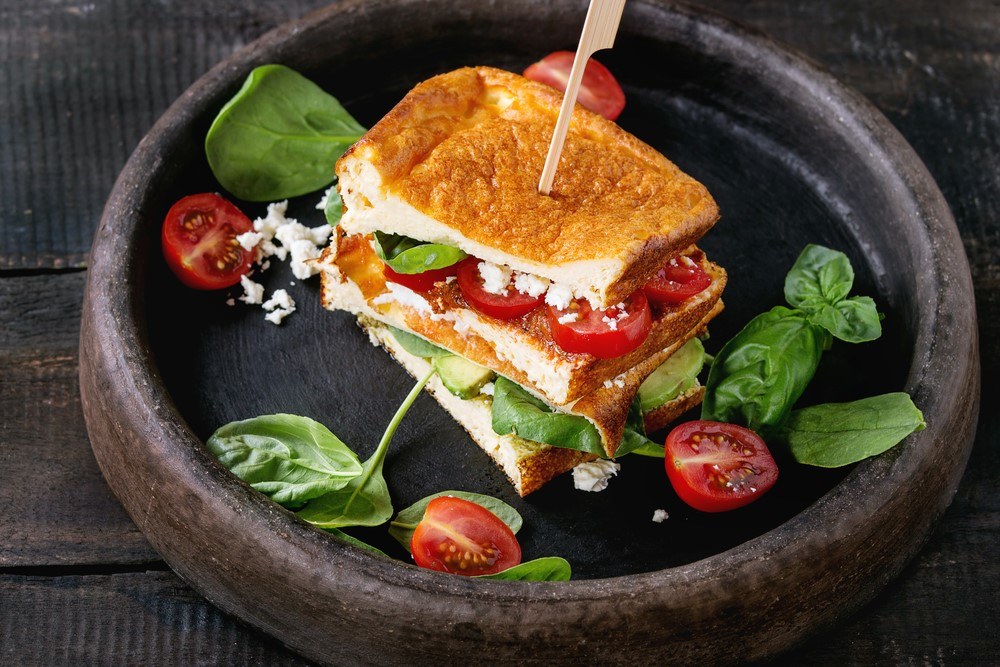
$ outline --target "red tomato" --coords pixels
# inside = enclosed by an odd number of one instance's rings
[[[485,508],[477,504],[457,497],[441,496],[430,501],[420,522],[417,526],[411,539],[411,552],[417,565],[434,570],[472,576],[497,573],[521,563],[521,548],[513,532],[502,520]]]
[[[617,80],[605,66],[591,58],[585,68],[577,100],[584,107],[613,121],[620,115],[625,105],[625,96]],[[551,86],[565,92],[575,54],[568,51],[559,51],[548,55],[544,59],[529,66],[524,72],[525,77]]]
[[[430,291],[436,283],[443,282],[449,277],[456,274],[458,265],[455,264],[444,268],[425,271],[421,273],[411,274],[397,273],[387,265],[383,265],[384,275],[386,281],[397,283],[407,287],[415,291],[425,293]]]
[[[543,300],[542,296],[533,297],[529,295],[518,292],[512,284],[507,286],[506,294],[500,295],[487,292],[483,287],[484,282],[479,272],[478,265],[483,260],[473,257],[469,257],[458,264],[458,283],[464,297],[471,307],[482,314],[504,320],[508,320],[520,317],[530,312],[540,305]]]
[[[683,259],[673,258],[644,286],[643,290],[648,298],[655,303],[671,305],[680,303],[692,296],[701,292],[711,285],[712,279],[699,264],[687,265]]]
[[[665,447],[665,465],[668,478],[679,497],[691,507],[706,512],[722,512],[745,506],[767,492],[777,480],[778,469],[763,439],[751,430],[738,425],[709,421],[690,421],[682,424],[673,429],[667,437]]]
[[[594,310],[586,299],[575,299],[565,311],[549,305],[548,318],[553,339],[560,348],[570,353],[588,353],[599,358],[612,358],[621,356],[635,350],[644,342],[652,327],[652,317],[648,302],[642,290],[637,290],[624,303],[624,309],[614,307],[604,310]],[[565,316],[576,314],[575,321],[566,321]],[[564,318],[563,323],[558,320]]]
[[[233,204],[213,192],[185,196],[171,207],[164,220],[161,236],[164,258],[175,275],[186,285],[195,289],[210,290],[225,288],[238,283],[241,276],[249,272],[255,253],[242,247],[236,239],[238,235],[254,229],[251,221]]]

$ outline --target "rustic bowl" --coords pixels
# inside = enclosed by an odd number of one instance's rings
[[[216,187],[200,149],[206,126],[253,66],[276,61],[298,68],[338,96],[363,123],[372,123],[413,84],[431,74],[466,64],[494,64],[517,70],[550,50],[573,47],[586,6],[582,1],[474,3],[439,0],[343,1],[266,35],[204,75],[171,107],[139,145],[111,193],[93,248],[81,335],[81,390],[92,446],[106,479],[135,522],[175,571],[214,603],[320,663],[453,663],[467,658],[540,663],[743,662],[773,656],[864,605],[918,551],[953,495],[971,448],[979,394],[975,309],[968,266],[951,214],[929,174],[906,142],[870,104],[814,65],[762,36],[713,14],[651,0],[629,2],[615,49],[600,57],[620,75],[630,102],[621,122],[707,184],[723,206],[724,219],[704,241],[712,257],[729,268],[728,309],[712,330],[723,341],[755,314],[781,301],[781,278],[806,241],[844,248],[858,271],[858,291],[873,294],[886,315],[884,339],[868,346],[835,346],[806,400],[838,400],[905,388],[923,411],[929,426],[892,451],[832,474],[789,465],[774,492],[752,507],[719,518],[684,509],[668,491],[657,462],[634,464],[636,476],[594,496],[574,492],[565,478],[523,501],[513,496],[497,471],[435,404],[422,398],[398,435],[387,473],[398,508],[436,489],[464,488],[503,496],[525,513],[524,550],[532,556],[564,554],[580,577],[565,583],[480,581],[421,570],[403,561],[371,555],[314,529],[250,489],[218,465],[201,443],[215,427],[231,419],[280,410],[311,414],[351,443],[374,442],[408,382],[401,370],[366,342],[347,317],[321,312],[311,285],[295,316],[280,329],[263,323],[259,311],[226,308],[218,294],[195,294],[175,284],[159,255],[158,228],[168,206],[180,195]],[[661,526],[648,521],[655,507],[669,507],[671,518]]]

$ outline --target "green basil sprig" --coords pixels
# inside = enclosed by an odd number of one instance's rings
[[[888,450],[912,432],[926,428],[923,416],[906,393],[898,392],[871,397],[848,403],[824,404],[793,411],[787,420],[776,433],[776,438],[786,443],[798,463],[829,468],[845,466]]]
[[[571,577],[571,567],[568,561],[560,557],[544,557],[525,562],[494,574],[480,575],[474,578],[486,579],[532,581],[568,581]]]
[[[521,528],[523,521],[517,510],[501,500],[481,494],[461,491],[444,491],[426,497],[399,512],[396,517],[390,524],[389,532],[409,553],[412,536],[417,526],[423,518],[427,507],[431,500],[443,496],[453,496],[475,503],[487,509],[499,518],[516,534]]]
[[[377,256],[395,272],[403,274],[417,274],[425,271],[446,268],[468,257],[466,253],[458,248],[446,245],[422,242],[408,237],[376,231],[373,235],[375,240],[375,249]]]
[[[252,201],[274,201],[313,192],[330,184],[334,178],[333,166],[337,160],[365,131],[338,101],[302,75],[285,66],[272,64],[255,68],[235,96],[222,108],[209,129],[205,142],[205,151],[213,173],[223,187],[239,198]]]
[[[309,418],[287,414],[274,414],[230,423],[218,429],[207,441],[207,447],[223,465],[254,488],[286,507],[296,507],[312,499],[343,488],[362,473],[362,466],[353,451],[323,425]]]

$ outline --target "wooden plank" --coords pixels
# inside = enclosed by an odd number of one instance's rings
[[[220,665],[300,666],[309,664],[291,653],[277,642],[248,628],[204,600],[170,572],[141,572],[109,575],[46,577],[0,575],[0,663],[8,665]]]
[[[80,273],[0,279],[0,371],[0,507],[4,507],[4,519],[0,523],[0,567],[64,565],[86,563],[147,563],[159,559],[112,495],[102,477],[90,449],[80,404],[77,367],[80,303],[86,274]]]

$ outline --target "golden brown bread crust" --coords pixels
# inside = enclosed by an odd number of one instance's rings
[[[387,190],[428,216],[456,230],[472,241],[537,263],[554,265],[587,260],[621,260],[620,274],[607,294],[605,304],[621,300],[648,280],[671,256],[700,238],[719,219],[718,207],[704,186],[682,172],[658,152],[604,118],[577,105],[550,197],[538,194],[537,185],[562,99],[560,91],[511,73],[487,67],[461,69],[431,78],[418,85],[338,161],[338,174],[345,178],[344,163],[354,157],[371,163],[379,173]]]
[[[675,399],[659,407],[644,414],[644,425],[647,434],[652,434],[664,428],[689,410],[701,404],[705,393],[705,386],[700,385],[693,387]]]
[[[549,447],[530,457],[519,459],[516,464],[521,477],[520,485],[514,485],[520,496],[523,497],[539,489],[546,483],[557,476],[572,469],[578,464],[595,460],[596,456],[575,450],[557,447]]]

